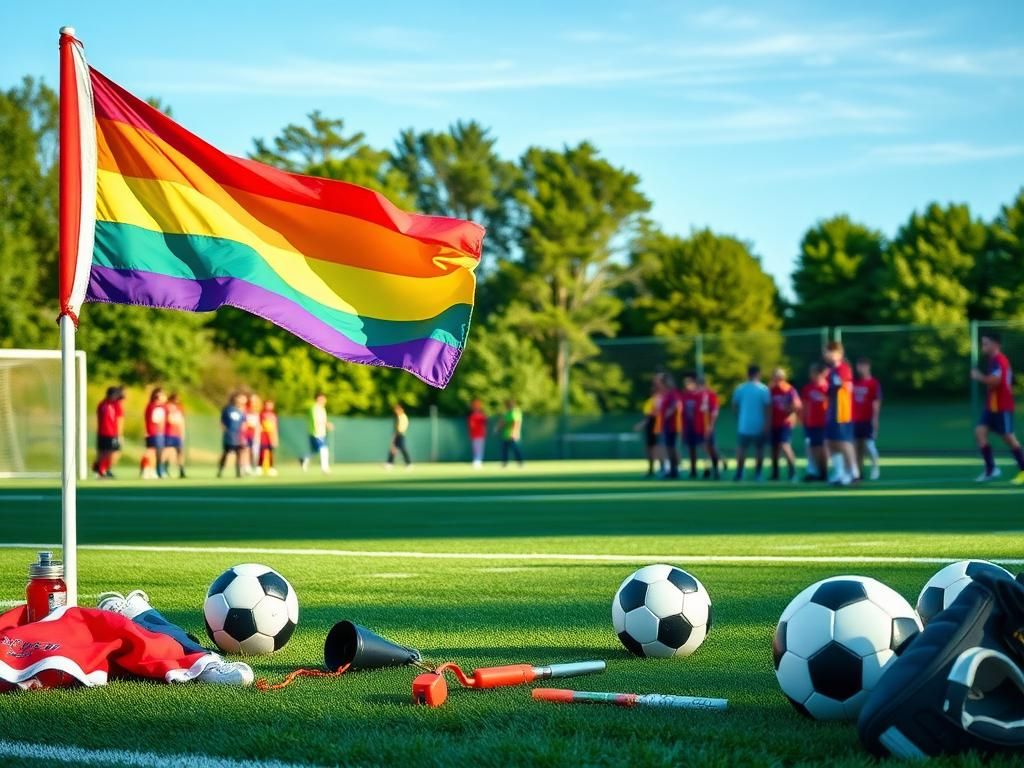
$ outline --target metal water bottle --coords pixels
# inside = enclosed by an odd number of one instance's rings
[[[43,551],[38,553],[38,561],[29,565],[29,580],[26,588],[27,610],[27,622],[34,622],[44,618],[56,609],[67,605],[67,588],[63,579],[64,573],[63,562],[52,560],[52,552]]]

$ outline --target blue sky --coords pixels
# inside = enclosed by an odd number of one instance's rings
[[[387,147],[402,128],[443,129],[457,119],[474,118],[491,127],[504,154],[512,158],[532,143],[555,147],[589,138],[614,162],[639,173],[661,226],[679,234],[702,225],[747,239],[785,291],[804,229],[818,219],[843,211],[891,235],[910,212],[932,200],[968,202],[978,214],[989,218],[1024,185],[1024,3],[1011,0],[864,2],[616,2],[420,3],[263,2],[240,3],[14,3],[2,10],[6,38],[0,52],[0,88],[32,73],[56,84],[58,27],[74,24],[92,65],[140,96],[160,95],[185,126],[229,152],[245,153],[254,136],[269,137],[316,107],[366,133],[372,143]]]

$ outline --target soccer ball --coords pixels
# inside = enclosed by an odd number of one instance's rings
[[[927,625],[936,615],[950,606],[961,592],[978,574],[985,573],[996,575],[1004,575],[1012,579],[1012,574],[996,564],[981,560],[965,560],[948,565],[941,569],[928,580],[918,597],[916,609],[923,625]]]
[[[712,622],[711,600],[704,586],[690,573],[669,565],[659,564],[642,567],[621,583],[612,603],[613,626],[622,644],[635,655],[643,657],[685,657],[694,652],[703,642],[711,628]]]
[[[784,610],[777,627],[773,644],[773,655],[777,678],[783,692],[798,711],[807,716],[824,720],[855,719],[887,665],[923,627],[910,604],[898,593],[874,579],[856,576],[838,576],[819,581],[798,594]]]
[[[204,614],[207,632],[215,644],[224,652],[251,655],[269,654],[281,649],[289,640],[298,621],[298,604],[296,594],[287,580],[271,568],[257,564],[241,564],[230,568],[218,577],[210,587],[204,605]]]

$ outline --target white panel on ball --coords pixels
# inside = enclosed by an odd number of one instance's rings
[[[211,631],[223,630],[224,625],[224,621],[229,609],[227,602],[222,594],[216,594],[207,598],[204,604],[204,615]]]
[[[846,710],[843,703],[819,693],[815,692],[804,702],[804,706],[816,719],[823,720],[842,720],[847,718]]]
[[[815,691],[805,659],[788,652],[782,656],[777,672],[777,676],[784,693],[792,699],[802,704]]]
[[[646,607],[657,617],[662,618],[678,614],[683,611],[684,595],[675,585],[668,581],[660,581],[650,585],[647,590],[645,600]]]
[[[240,649],[242,654],[249,655],[262,655],[269,654],[274,652],[274,639],[260,633],[256,633],[240,643]]]
[[[288,587],[290,588],[285,602],[286,604],[288,618],[295,624],[298,624],[299,618],[299,606],[296,592],[289,582]]]
[[[227,633],[222,630],[214,631],[214,640],[217,646],[222,650],[228,653],[240,653],[240,644]]]
[[[258,632],[274,637],[286,624],[288,620],[287,609],[285,602],[276,597],[266,595],[253,609],[253,616]]]
[[[667,579],[673,568],[672,566],[663,564],[655,564],[641,568],[633,574],[632,579],[644,582],[650,584]]]
[[[693,628],[689,637],[685,643],[677,649],[674,655],[677,657],[686,657],[693,653],[703,643],[707,636],[708,630],[706,623],[703,625],[697,626]]]
[[[659,619],[645,607],[640,607],[626,614],[625,627],[627,633],[637,642],[641,644],[651,643],[657,640]]]
[[[264,589],[256,577],[239,575],[227,587],[223,593],[225,599],[232,608],[241,609],[250,609],[256,606],[265,595]]]
[[[237,575],[258,577],[271,571],[272,569],[267,566],[260,564],[247,563],[238,565],[232,567]]]
[[[807,660],[831,641],[834,617],[833,611],[817,603],[806,603],[793,614],[787,623],[786,632],[786,644],[787,650]]]
[[[706,592],[702,590],[695,593],[689,593],[684,596],[683,603],[683,614],[693,628],[705,626],[708,622],[710,607]]]
[[[854,604],[845,606],[836,612],[833,631],[833,638],[842,645],[861,656],[867,656],[889,648],[892,640],[892,622],[889,614],[869,600],[862,600]]]

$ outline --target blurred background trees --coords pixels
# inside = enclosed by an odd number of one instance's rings
[[[187,384],[213,401],[241,385],[273,393],[284,412],[300,409],[316,388],[327,391],[333,413],[383,414],[399,399],[415,410],[435,406],[447,413],[463,413],[470,398],[481,397],[491,412],[510,394],[532,413],[557,413],[563,405],[580,414],[634,409],[656,367],[681,373],[699,363],[720,389],[732,387],[750,363],[802,365],[816,354],[818,336],[807,334],[802,356],[791,351],[794,328],[905,324],[936,326],[902,334],[853,332],[846,339],[853,350],[875,356],[895,388],[936,394],[963,392],[966,321],[1024,321],[1024,188],[990,221],[983,221],[965,205],[932,203],[913,213],[892,237],[841,214],[812,223],[799,245],[789,302],[762,267],[754,245],[733,234],[698,228],[684,235],[665,232],[645,217],[651,206],[638,175],[613,165],[589,142],[557,149],[530,147],[517,159],[499,156],[491,130],[473,121],[458,121],[446,131],[402,131],[392,147],[376,147],[336,118],[315,110],[269,139],[255,139],[250,157],[289,171],[343,180],[375,189],[406,210],[473,219],[487,228],[473,329],[458,375],[447,391],[435,391],[402,372],[343,364],[257,317],[230,308],[208,315],[90,304],[83,310],[80,343],[89,354],[92,377],[131,384]],[[29,78],[0,94],[0,346],[55,347],[57,227],[56,95],[46,84]],[[623,337],[650,337],[644,353],[608,354]]]

